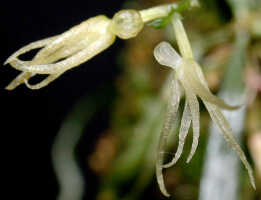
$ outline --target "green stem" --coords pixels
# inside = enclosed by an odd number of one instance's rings
[[[174,3],[162,5],[146,9],[139,11],[143,20],[144,23],[160,18],[166,17],[172,10],[179,12],[186,10],[192,7],[198,6],[199,4],[197,0],[183,0],[182,2],[178,3]]]
[[[181,20],[181,16],[177,13],[173,14],[172,23],[174,30],[176,38],[180,51],[181,54],[183,58],[189,59],[193,59],[194,58],[190,43],[189,41],[183,25]]]
[[[140,11],[140,13],[144,23],[154,20],[158,18],[160,18],[168,16],[169,12],[171,12],[171,10],[176,8],[179,6],[175,3],[171,4],[169,4],[158,6],[143,10]]]

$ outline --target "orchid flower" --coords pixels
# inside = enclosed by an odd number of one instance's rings
[[[34,42],[27,45],[20,49],[8,58],[4,64],[9,64],[14,68],[22,72],[5,88],[11,91],[21,84],[25,83],[28,88],[33,89],[39,89],[46,86],[60,76],[66,71],[75,67],[89,60],[112,45],[116,38],[116,36],[122,39],[129,39],[137,36],[137,34],[143,29],[144,24],[153,20],[168,16],[171,10],[180,8],[184,10],[183,2],[179,3],[181,4],[173,3],[162,5],[138,11],[133,9],[121,10],[114,15],[112,19],[102,15],[90,18],[78,25],[59,35]],[[21,61],[18,57],[23,54],[34,49],[38,49],[41,48],[31,61]],[[29,84],[29,79],[38,74],[46,74],[49,76],[39,83],[34,85]],[[197,0],[193,0],[187,5],[192,7],[197,5]]]
[[[122,10],[114,15],[113,19],[110,19],[103,15],[93,17],[72,28],[64,33],[60,35],[34,42],[22,48],[9,57],[5,63],[5,64],[9,64],[16,69],[23,72],[15,78],[5,89],[11,90],[14,89],[24,82],[29,89],[39,89],[47,85],[60,76],[66,71],[87,61],[113,44],[117,36],[123,39],[128,39],[134,37],[142,30],[144,23],[140,13],[135,10]],[[42,48],[34,57],[31,61],[23,61],[18,58],[20,55],[37,48]],[[48,74],[49,76],[40,83],[33,85],[29,84],[27,80],[38,74]]]
[[[193,135],[192,149],[186,162],[191,160],[197,148],[198,144],[200,129],[199,103],[197,97],[201,98],[207,109],[213,121],[217,124],[226,140],[237,153],[248,171],[252,185],[255,189],[255,184],[252,170],[243,152],[232,135],[232,131],[227,121],[219,109],[234,109],[238,107],[228,105],[222,100],[213,95],[209,89],[200,66],[194,59],[189,42],[181,21],[175,9],[183,8],[185,4],[179,4],[171,3],[139,11],[133,10],[123,10],[116,13],[112,19],[102,15],[90,18],[78,25],[59,35],[34,42],[22,48],[9,57],[5,63],[22,72],[5,88],[11,91],[24,82],[29,89],[39,89],[47,85],[67,71],[89,60],[112,45],[117,37],[124,39],[134,38],[143,28],[145,23],[157,19],[161,19],[167,16],[171,13],[175,13],[172,21],[177,41],[182,57],[167,42],[162,42],[155,48],[154,53],[156,59],[160,64],[172,68],[173,72],[171,87],[171,93],[169,100],[166,118],[161,134],[156,164],[156,174],[160,189],[165,196],[170,196],[165,188],[162,170],[175,164],[181,156],[189,128],[192,123]],[[172,128],[173,122],[177,120],[177,115],[179,104],[183,91],[184,91],[186,98],[180,129],[178,149],[172,161],[167,164],[163,165],[164,151],[168,136]],[[31,61],[22,61],[18,57],[26,52],[41,48]],[[46,74],[49,76],[39,83],[33,85],[29,83],[29,79],[38,74]],[[189,2],[193,6],[197,5],[197,0],[185,1],[185,3]]]
[[[180,56],[170,44],[166,42],[162,42],[155,47],[154,51],[154,55],[157,61],[162,65],[170,67],[173,70],[172,79],[170,86],[171,93],[167,107],[166,118],[162,129],[157,156],[156,167],[156,174],[158,183],[161,191],[165,196],[169,196],[164,184],[163,176],[162,172],[164,168],[172,167],[178,160],[182,154],[183,148],[189,129],[192,123],[193,135],[193,139],[191,151],[187,159],[187,164],[191,160],[197,148],[200,131],[200,124],[199,105],[197,97],[201,98],[207,109],[213,121],[216,123],[225,139],[236,152],[246,168],[248,172],[252,186],[255,188],[255,184],[252,170],[243,151],[234,138],[228,122],[220,110],[220,108],[230,110],[235,109],[239,106],[231,106],[227,104],[221,99],[212,94],[208,87],[206,80],[200,66],[194,59],[184,28],[178,15],[173,16],[173,24],[178,44],[183,57]],[[178,147],[174,157],[169,163],[163,165],[165,151],[164,151],[169,133],[170,133],[175,120],[177,120],[177,116],[182,91],[184,91],[185,97],[185,105],[179,131],[179,138]]]

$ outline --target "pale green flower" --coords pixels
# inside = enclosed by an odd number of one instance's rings
[[[102,15],[90,18],[80,24],[73,27],[67,31],[59,35],[34,42],[21,48],[8,58],[4,64],[9,64],[14,68],[22,72],[5,88],[11,91],[21,84],[25,83],[28,88],[33,89],[39,89],[49,84],[68,70],[78,66],[83,63],[89,60],[112,45],[115,42],[116,36],[122,39],[129,39],[137,36],[139,32],[143,29],[145,23],[149,22],[156,19],[168,16],[171,11],[180,7],[184,7],[182,2],[179,4],[173,3],[161,5],[139,11],[131,9],[121,10],[114,15],[112,19]],[[32,60],[28,61],[23,61],[18,58],[20,55],[37,48],[41,48]],[[28,83],[29,79],[38,74],[48,74],[48,77],[39,83],[32,85]],[[193,0],[187,7],[192,7],[198,5],[197,0]]]
[[[222,100],[212,94],[208,87],[201,68],[195,60],[191,58],[181,58],[172,46],[166,42],[162,42],[154,49],[154,55],[157,61],[162,65],[170,67],[174,70],[171,85],[171,93],[168,104],[166,117],[161,134],[158,153],[157,157],[156,170],[158,182],[161,190],[165,196],[169,196],[169,195],[165,188],[162,172],[163,168],[167,168],[173,166],[179,159],[182,153],[185,140],[192,121],[193,137],[193,141],[191,151],[188,157],[187,162],[191,160],[195,152],[198,145],[200,124],[199,104],[197,99],[197,95],[203,101],[212,119],[219,128],[225,139],[236,152],[248,171],[252,185],[255,189],[255,184],[252,170],[246,158],[244,153],[233,137],[231,128],[219,108],[228,109],[234,109],[238,107],[228,105]],[[181,96],[183,89],[185,96],[185,104],[179,132],[179,139],[178,148],[172,161],[167,164],[163,164],[164,154],[164,148],[166,144],[168,136],[171,130],[172,125],[177,118],[177,113]]]
[[[59,35],[34,42],[22,48],[9,57],[5,63],[22,72],[5,88],[11,91],[24,82],[29,89],[39,89],[47,85],[68,70],[72,68],[76,67],[92,58],[109,47],[113,44],[117,36],[123,39],[128,39],[134,37],[142,30],[144,23],[140,12],[133,10],[123,10],[116,13],[112,19],[102,15],[90,18],[78,25]],[[17,57],[36,48],[41,48],[31,61],[22,61]],[[32,85],[28,83],[28,79],[38,74],[48,74],[48,77],[38,84]]]

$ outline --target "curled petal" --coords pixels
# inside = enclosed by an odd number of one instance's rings
[[[61,75],[64,73],[56,73],[58,74],[53,74],[49,75],[49,76],[39,83],[33,85],[28,83],[28,82],[25,78],[24,82],[27,87],[33,90],[42,88],[49,84],[49,83],[53,81]]]
[[[213,121],[216,123],[220,130],[223,136],[228,143],[231,147],[233,149],[234,149],[243,163],[247,170],[250,178],[250,181],[254,189],[256,189],[255,182],[252,169],[250,165],[247,160],[245,155],[241,148],[236,141],[232,134],[232,130],[224,116],[216,106],[209,103],[205,101],[203,101],[206,106]]]
[[[210,103],[214,104],[222,108],[231,110],[234,109],[236,109],[240,106],[232,106],[227,104],[221,99],[212,94],[209,89],[208,89],[204,86],[200,80],[197,70],[197,68],[199,68],[198,64],[195,61],[191,60],[192,61],[188,60],[187,61],[183,61],[185,62],[182,70],[184,70],[182,78],[184,82],[186,82],[187,87],[191,88],[191,90],[201,98],[206,101]]]
[[[36,74],[33,74],[29,72],[23,72],[21,73],[10,83],[8,85],[5,89],[9,90],[13,90],[14,89],[21,84],[23,84],[25,80],[27,80],[35,75]]]
[[[172,84],[172,93],[169,98],[169,102],[168,103],[166,116],[164,122],[160,136],[158,150],[157,149],[156,168],[156,175],[159,186],[162,193],[166,196],[170,196],[167,191],[164,184],[163,176],[162,172],[163,168],[164,154],[164,148],[166,145],[168,136],[172,128],[173,123],[177,120],[178,116],[178,114],[177,116],[180,99],[180,87],[178,81],[174,78],[171,84]]]
[[[183,151],[184,144],[188,133],[192,118],[191,117],[190,109],[189,108],[188,102],[186,99],[185,107],[183,113],[182,119],[181,121],[181,125],[179,131],[179,141],[177,150],[174,157],[171,162],[166,164],[162,167],[167,168],[168,168],[172,166],[177,162],[181,155]]]
[[[163,167],[162,169],[162,164],[159,164],[161,163],[156,162],[156,174],[157,180],[160,190],[164,196],[169,197],[170,195],[167,191],[165,187],[163,175],[162,171]],[[162,154],[164,154],[164,152],[159,152]],[[162,163],[164,161],[160,162]],[[162,156],[163,158],[163,155]]]
[[[182,59],[180,56],[170,44],[166,42],[161,42],[155,47],[154,52],[154,56],[158,62],[162,65],[170,67],[174,69],[175,68],[178,66]]]

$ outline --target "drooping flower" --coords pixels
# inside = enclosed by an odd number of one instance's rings
[[[157,45],[154,51],[154,55],[157,61],[162,65],[170,67],[174,70],[171,85],[171,93],[168,104],[166,118],[161,133],[157,158],[156,169],[157,178],[161,191],[165,196],[169,196],[169,195],[165,188],[162,172],[163,168],[167,168],[173,166],[178,160],[182,154],[183,148],[191,123],[192,123],[193,135],[193,139],[191,151],[188,157],[187,162],[191,160],[198,146],[200,124],[199,105],[197,97],[201,98],[207,109],[212,119],[219,128],[225,139],[236,152],[245,166],[248,172],[252,186],[255,188],[255,184],[252,170],[243,151],[234,138],[229,124],[220,110],[220,108],[227,109],[235,109],[238,107],[228,105],[222,100],[212,94],[208,87],[201,68],[195,60],[191,58],[182,58],[168,42],[162,42]],[[172,127],[172,125],[177,118],[177,114],[182,91],[183,88],[185,96],[185,105],[179,131],[179,141],[177,150],[174,157],[171,162],[167,164],[163,164],[164,158],[164,148],[166,145],[167,139]]]
[[[39,89],[47,85],[60,76],[66,71],[87,61],[106,49],[114,43],[116,36],[117,36],[123,39],[128,39],[136,36],[142,29],[144,25],[140,12],[133,10],[122,10],[114,15],[113,19],[110,19],[103,15],[93,17],[72,28],[64,33],[59,35],[34,42],[22,48],[9,57],[5,63],[5,64],[9,64],[16,69],[22,71],[5,89],[12,90],[24,82],[28,88],[35,89]],[[20,55],[37,48],[42,48],[34,57],[31,61],[23,61],[18,58]],[[48,74],[49,76],[40,83],[33,85],[29,84],[27,80],[38,74]]]
[[[137,36],[137,35],[143,28],[145,23],[168,16],[174,9],[181,11],[198,5],[197,0],[190,1],[186,1],[178,3],[173,3],[161,5],[154,7],[138,11],[132,9],[122,10],[118,12],[110,19],[104,15],[100,15],[95,17],[90,18],[78,25],[59,35],[34,42],[22,48],[9,57],[4,64],[9,64],[14,68],[22,72],[5,88],[11,91],[21,84],[25,83],[28,88],[33,89],[39,89],[46,86],[60,76],[66,71],[72,68],[76,67],[92,58],[109,47],[114,43],[116,36],[122,39],[129,39]],[[22,61],[17,57],[27,52],[37,48],[41,48],[31,61]],[[38,74],[48,74],[49,76],[40,83],[33,85],[28,83],[29,79]]]

